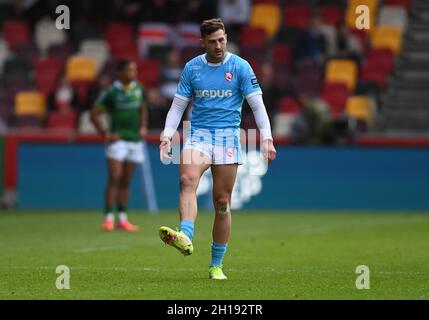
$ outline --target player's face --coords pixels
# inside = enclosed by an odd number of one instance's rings
[[[129,63],[122,71],[121,74],[121,78],[126,82],[130,82],[135,80],[137,76],[137,68],[136,63],[132,62],[133,63]]]
[[[207,55],[207,59],[211,62],[219,62],[223,59],[226,49],[227,40],[227,36],[223,30],[220,29],[215,32],[211,34],[204,37],[201,41],[203,47],[206,51]]]

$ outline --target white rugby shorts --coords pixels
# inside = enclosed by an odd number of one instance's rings
[[[106,147],[106,154],[107,158],[119,161],[126,161],[130,162],[139,163],[143,162],[144,158],[143,153],[143,145],[141,141],[135,142],[128,141],[122,140],[115,141],[117,142],[108,143]]]

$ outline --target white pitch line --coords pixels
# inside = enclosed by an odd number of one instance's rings
[[[109,250],[122,248],[129,247],[129,245],[117,245],[113,246],[109,246],[95,247],[82,248],[73,250],[74,253],[85,253],[92,252]]]
[[[104,271],[121,271],[125,272],[130,271],[164,272],[166,271],[171,272],[198,272],[205,271],[205,268],[176,268],[173,270],[169,268],[164,269],[156,267],[88,267],[82,266],[80,267],[70,267],[71,270]],[[268,272],[281,273],[315,273],[313,274],[322,273],[350,273],[354,274],[353,272],[334,270],[323,270],[301,269],[274,269],[270,269],[252,270],[250,269],[245,272],[254,273],[264,273]],[[31,266],[0,266],[0,269],[13,269],[20,270],[18,269],[46,270],[54,270],[57,266],[41,266],[37,267]],[[419,272],[393,271],[376,271],[371,274],[377,274],[384,275],[382,274],[403,275],[424,275],[429,273],[427,272]],[[228,268],[228,271],[233,272],[241,272],[242,270],[232,268]]]

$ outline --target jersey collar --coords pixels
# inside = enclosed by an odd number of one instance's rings
[[[121,90],[125,90],[124,87],[124,86],[119,80],[115,80],[117,81],[114,81],[113,85],[117,88]],[[130,81],[129,89],[131,90],[135,88],[136,84],[135,80],[134,82],[133,80],[131,83]]]
[[[214,63],[208,62],[206,58],[206,54],[201,55],[201,58],[203,62],[209,66],[213,67],[223,65],[221,64],[225,64],[231,57],[233,55],[229,52],[227,52],[224,59],[220,62],[218,63]]]

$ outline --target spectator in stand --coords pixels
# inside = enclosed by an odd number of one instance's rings
[[[77,96],[70,81],[63,77],[54,92],[50,95],[48,104],[51,111],[56,110],[67,112],[71,110],[77,110]]]
[[[182,70],[183,64],[181,60],[180,52],[176,49],[172,49],[168,54],[163,68],[161,72],[161,82],[160,91],[163,97],[171,101],[172,101],[176,92],[177,86],[179,82]]]
[[[165,123],[165,119],[169,110],[171,102],[161,95],[160,91],[156,88],[152,88],[147,91],[147,95],[148,117],[149,115],[148,125],[150,130],[155,129],[153,130],[162,129]]]
[[[311,22],[307,30],[303,34],[297,47],[297,60],[309,60],[318,62],[322,63],[325,59],[327,55],[327,41],[321,29],[322,25],[322,20],[318,15],[312,16]]]
[[[363,55],[363,49],[359,41],[356,36],[351,33],[344,22],[341,23],[336,26],[337,31],[336,34],[337,34],[336,41],[336,58],[353,59],[359,66]]]
[[[263,93],[267,111],[269,117],[272,122],[273,118],[277,110],[278,103],[281,97],[287,95],[292,94],[283,88],[283,89],[279,86],[280,84],[275,81],[274,74],[274,68],[272,64],[268,62],[266,62],[261,65],[260,71],[259,82]]]
[[[277,111],[277,107],[280,100],[283,96],[293,94],[284,88],[280,88],[278,83],[276,83],[274,76],[274,69],[273,65],[269,62],[265,62],[260,66],[259,80],[259,84],[262,90],[266,107],[267,113],[271,122],[274,122],[274,117]],[[251,108],[250,108],[245,100],[244,105],[242,110],[243,116],[242,118],[243,128],[257,128]]]

